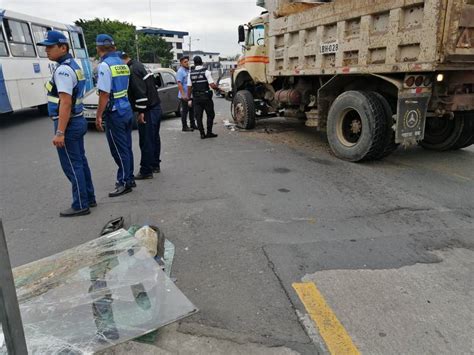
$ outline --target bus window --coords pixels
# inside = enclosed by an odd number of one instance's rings
[[[74,56],[74,53],[73,48],[71,44],[71,40],[70,33],[68,31],[62,30],[57,29],[57,31],[59,31],[63,33],[64,35],[68,40],[69,47],[70,49],[69,48],[69,53]]]
[[[36,43],[43,41],[46,37],[47,33],[50,29],[49,27],[39,26],[41,25],[34,25],[33,23],[32,28],[33,36]],[[46,58],[47,56],[44,46],[37,46],[38,55],[43,58]]]
[[[10,45],[10,49],[13,56],[24,57],[36,57],[36,55],[33,43],[31,34],[27,22],[21,22],[9,19],[4,19],[3,23],[5,28],[6,34],[8,40]]]
[[[74,49],[76,54],[76,58],[82,59],[87,58],[85,47],[84,39],[82,34],[77,32],[71,32],[71,35]]]
[[[6,43],[3,32],[1,25],[0,28],[0,56],[8,56],[8,52]]]

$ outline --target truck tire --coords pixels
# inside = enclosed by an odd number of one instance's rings
[[[468,147],[474,143],[474,112],[465,112],[456,114],[463,116],[464,120],[464,126],[462,132],[460,136],[452,148],[453,150],[462,149]],[[467,118],[469,114],[472,118]]]
[[[436,151],[446,151],[453,148],[462,134],[464,127],[464,116],[456,115],[454,119],[440,118],[433,118],[427,119],[424,139],[419,143],[423,148]]]
[[[385,110],[378,97],[372,93],[357,91],[347,91],[340,95],[333,103],[329,111],[327,126],[327,137],[331,148],[335,155],[344,160],[355,162],[366,160],[370,160],[379,159],[383,153],[386,147],[387,127],[388,123]]]
[[[233,111],[233,117],[234,121],[239,128],[248,129],[246,130],[255,128],[256,121],[255,118],[255,106],[253,96],[248,90],[242,90],[237,92],[234,98],[232,107]]]
[[[371,94],[375,95],[378,99],[382,105],[384,109],[387,122],[387,127],[385,139],[385,145],[384,149],[379,156],[373,159],[381,159],[386,157],[391,154],[398,148],[399,144],[395,143],[395,132],[392,127],[395,123],[393,117],[393,113],[390,105],[383,95],[376,92],[371,92]]]

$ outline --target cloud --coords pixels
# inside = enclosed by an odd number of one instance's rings
[[[144,0],[83,0],[74,5],[72,1],[42,0],[0,0],[1,6],[6,9],[34,16],[65,23],[72,23],[78,19],[109,18],[132,23],[137,26],[150,26],[150,22],[155,27],[189,32],[194,39],[200,39],[192,44],[193,49],[219,52],[225,55],[233,55],[241,52],[237,41],[237,28],[239,24],[245,23],[260,13],[262,9],[256,6],[256,0],[199,0],[174,2],[162,0],[151,0],[151,10],[152,17],[150,21],[150,0]],[[188,49],[187,43],[184,49]]]

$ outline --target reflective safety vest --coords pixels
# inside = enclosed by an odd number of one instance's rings
[[[128,98],[128,88],[129,82],[130,70],[127,64],[124,64],[116,52],[113,52],[108,54],[103,57],[103,61],[109,66],[112,76],[112,86],[109,98],[109,103],[107,106],[107,111],[114,111],[116,106],[124,107],[124,104],[130,106]]]
[[[73,70],[77,78],[77,83],[72,92],[72,98],[71,117],[76,117],[82,115],[83,111],[83,100],[86,82],[82,69],[74,60],[71,55],[66,55],[65,59],[61,60],[55,71],[58,69],[60,65],[67,65]],[[56,120],[59,116],[59,106],[60,102],[59,95],[54,79],[54,72],[51,79],[45,86],[47,91],[48,105],[48,112],[49,116]]]
[[[210,90],[209,84],[205,74],[207,69],[207,68],[203,67],[203,68],[196,70],[192,70],[190,74],[191,81],[192,85],[193,93],[196,94],[202,93],[206,92]]]

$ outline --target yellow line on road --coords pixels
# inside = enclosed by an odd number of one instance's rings
[[[351,355],[360,354],[360,353],[349,335],[332,310],[326,302],[324,298],[313,282],[308,282],[306,283],[294,283],[292,285],[306,309],[318,328],[321,336],[323,339],[330,353],[336,355]]]

